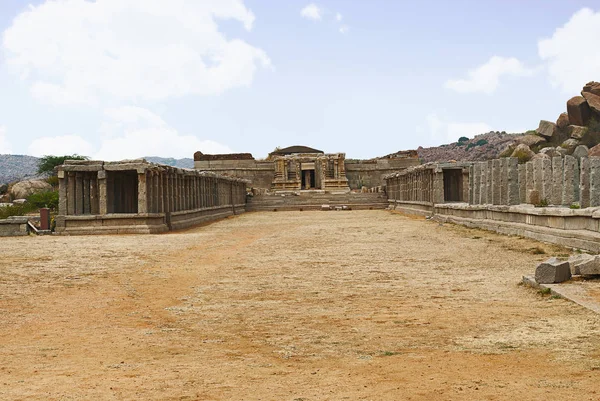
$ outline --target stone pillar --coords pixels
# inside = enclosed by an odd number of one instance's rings
[[[538,192],[540,199],[544,199],[543,182],[543,159],[536,159],[533,161],[534,171],[534,189]]]
[[[580,204],[581,208],[585,208],[590,207],[590,163],[588,157],[584,157],[580,159],[580,183],[579,187],[580,197]]]
[[[545,199],[549,204],[552,196],[552,161],[549,159],[542,159],[542,199]]]
[[[75,214],[80,215],[84,214],[83,213],[83,180],[81,172],[76,172],[75,175]]]
[[[517,158],[506,158],[506,165],[507,175],[506,173],[507,181],[507,195],[506,204],[511,205],[516,205],[520,203],[520,198],[519,179],[519,167]]]
[[[600,157],[589,157],[590,175],[590,206],[595,207],[600,206]]]
[[[63,216],[68,214],[67,207],[67,192],[68,194],[67,187],[68,185],[66,176],[65,171],[60,170],[58,171],[59,187],[59,197],[58,214]]]
[[[481,172],[480,181],[480,195],[479,204],[487,204],[488,202],[487,194],[488,192],[487,185],[488,177],[488,173],[487,162],[481,162],[479,163]]]
[[[562,204],[563,182],[563,174],[564,176],[563,167],[563,159],[560,155],[552,158],[552,193],[550,201],[551,204],[558,206]]]
[[[84,174],[82,182],[83,182],[83,214],[91,214],[91,197],[90,184],[89,173],[85,172],[87,173],[82,173]]]
[[[90,212],[92,215],[96,215],[99,213],[98,196],[98,185],[97,174],[91,172],[92,176],[89,181],[90,189]]]
[[[563,186],[562,205],[571,205],[575,201],[574,190],[574,184],[576,163],[576,159],[572,156],[566,155],[563,162]]]
[[[508,158],[501,158],[500,161],[500,205],[508,205],[508,163]]]
[[[519,193],[520,203],[527,203],[526,194],[526,165],[524,164],[519,164],[518,167],[519,190]]]
[[[106,215],[108,212],[108,195],[107,190],[108,190],[107,186],[106,171],[102,170],[97,172],[98,184],[98,202],[99,206],[98,215]]]
[[[480,200],[481,180],[481,167],[480,163],[476,162],[470,166],[470,182],[471,186],[470,191],[470,195],[469,204],[479,204]]]
[[[444,203],[444,187],[443,172],[440,168],[439,170],[434,170],[433,185],[434,194],[433,199],[433,203],[436,204],[440,203]]]
[[[147,213],[147,177],[145,168],[138,171],[138,214]]]
[[[488,159],[487,164],[487,177],[486,181],[487,193],[487,203],[489,204],[493,204],[493,183],[494,179],[493,174],[493,161]]]
[[[526,203],[531,204],[532,202],[530,196],[531,192],[535,189],[534,181],[535,183],[534,174],[534,162],[530,161],[526,163]]]
[[[500,160],[496,159],[492,161],[492,205],[499,205],[501,197],[500,198],[501,186],[501,179]]]

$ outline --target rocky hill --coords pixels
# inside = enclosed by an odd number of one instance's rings
[[[478,161],[487,160],[495,158],[508,146],[514,143],[518,138],[523,136],[523,134],[511,134],[504,132],[490,132],[475,136],[471,139],[463,137],[457,142],[436,147],[425,148],[421,147],[417,148],[418,157],[423,163],[437,161],[441,162],[453,160],[460,161]]]
[[[143,157],[149,162],[162,164],[171,166],[179,168],[186,168],[190,169],[194,168],[194,162],[192,158],[184,158],[180,159],[170,158],[165,158],[154,156],[147,157]]]
[[[0,185],[22,180],[28,178],[34,178],[38,177],[37,172],[39,158],[25,155],[9,155],[5,154],[0,156]],[[180,168],[193,168],[194,164],[193,159],[189,158],[178,159],[172,158],[165,158],[152,156],[144,158],[150,162],[164,164]]]
[[[37,175],[38,158],[32,156],[20,155],[9,155],[5,154],[0,156],[0,185],[21,180],[25,178],[33,177]]]

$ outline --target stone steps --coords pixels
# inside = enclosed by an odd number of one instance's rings
[[[322,205],[339,206],[346,206],[351,209],[385,209],[388,205],[387,196],[383,193],[351,193],[341,194],[303,193],[300,195],[269,195],[249,197],[247,204],[247,211],[304,210],[321,210]]]

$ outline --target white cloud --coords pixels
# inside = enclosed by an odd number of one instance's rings
[[[348,33],[349,29],[349,26],[345,25],[343,25],[339,28],[339,32],[342,34],[344,34]]]
[[[6,136],[6,129],[4,126],[0,126],[0,154],[8,154],[12,153],[12,149],[10,145]]]
[[[447,80],[445,84],[445,87],[456,91],[460,93],[467,93],[480,92],[488,94],[494,93],[499,84],[501,76],[531,76],[536,70],[527,68],[516,58],[506,58],[497,56],[493,56],[488,62],[474,69],[468,71],[468,79]]]
[[[589,81],[598,80],[600,69],[600,53],[597,49],[600,38],[600,11],[596,13],[588,8],[584,8],[574,14],[564,26],[557,28],[551,38],[538,41],[538,51],[540,58],[547,63],[549,77],[552,84],[567,93],[579,92],[584,84]]]
[[[343,18],[343,16],[338,12],[335,17],[336,21],[341,22]]]
[[[437,113],[431,113],[426,118],[426,127],[418,129],[422,132],[425,131],[426,138],[422,138],[425,142],[424,144],[433,146],[443,144],[454,142],[463,136],[471,138],[476,135],[492,131],[492,129],[488,124],[481,122],[461,122],[449,121],[445,116],[441,116]]]
[[[302,17],[315,21],[319,21],[322,20],[323,14],[323,9],[318,6],[315,3],[311,3],[302,9],[300,13]]]
[[[46,155],[66,155],[75,154],[87,156],[91,156],[93,153],[93,145],[81,137],[76,135],[62,135],[64,136],[46,137],[41,137],[33,140],[28,149],[28,154],[39,157]]]
[[[169,125],[159,116],[146,109],[135,107],[124,107],[106,110],[105,115],[107,120],[101,128],[102,142],[99,150],[93,157],[102,160],[118,160],[148,156],[159,156],[180,158],[191,157],[195,151],[199,150],[205,153],[232,153],[231,149],[226,146],[211,140],[203,140],[191,135],[182,135]]]
[[[203,95],[219,94],[231,88],[250,85],[259,66],[270,66],[270,60],[264,51],[239,39],[229,39],[220,31],[217,23],[219,19],[232,19],[242,23],[246,30],[251,30],[255,16],[245,6],[242,0],[171,0],[166,7],[164,0],[69,0],[53,1],[47,0],[39,6],[31,6],[15,18],[11,26],[4,31],[2,43],[8,65],[15,74],[31,83],[31,91],[37,98],[55,104],[94,103],[101,95],[130,100],[156,100],[192,94]]]

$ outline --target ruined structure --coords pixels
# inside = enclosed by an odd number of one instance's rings
[[[347,160],[344,153],[335,153],[327,154],[320,150],[302,146],[292,146],[284,149],[278,149],[270,154],[265,160],[257,160],[248,153],[238,154],[208,155],[198,151],[194,155],[194,165],[196,169],[247,179],[251,181],[252,187],[257,188],[281,190],[301,190],[305,189],[338,190],[359,189],[364,186],[370,188],[384,185],[384,175],[420,164],[415,150],[394,154],[387,157],[368,160]]]
[[[392,208],[406,212],[434,216],[437,220],[453,222],[497,231],[502,233],[519,235],[600,253],[600,161],[600,157],[583,157],[579,159],[567,155],[563,157],[541,157],[520,165],[516,158],[504,158],[481,162],[445,164],[429,164],[386,176],[388,200]]]
[[[66,234],[129,233],[156,233],[183,228],[245,211],[245,202],[247,181],[239,178],[219,176],[213,173],[182,169],[147,162],[143,159],[115,162],[67,160],[58,170],[59,184],[59,211],[56,221],[56,232]]]

